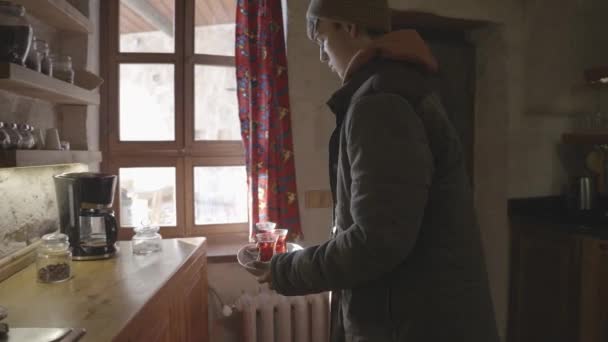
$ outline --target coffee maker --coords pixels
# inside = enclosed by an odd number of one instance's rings
[[[85,172],[83,173],[66,173],[54,176],[59,217],[60,231],[68,236],[74,260],[89,260],[111,258],[117,251],[116,243],[118,228],[112,206],[118,176],[105,174]]]

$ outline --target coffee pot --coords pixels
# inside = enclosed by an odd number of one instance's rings
[[[118,251],[116,246],[118,227],[112,207],[117,180],[117,176],[108,174],[84,172],[85,173],[67,173],[54,176],[59,217],[60,231],[68,236],[74,260],[86,260],[110,258]]]

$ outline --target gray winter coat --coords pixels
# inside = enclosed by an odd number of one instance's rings
[[[338,126],[330,144],[334,146],[332,188],[335,195],[335,223],[338,233],[326,243],[296,252],[274,256],[271,264],[273,288],[283,295],[302,295],[331,290],[339,303],[332,303],[332,342],[381,342],[385,341],[414,342],[426,341],[498,342],[498,338],[482,248],[461,146],[457,133],[449,121],[437,96],[427,90],[425,76],[414,67],[405,63],[376,59],[354,74],[347,83],[330,100],[329,105],[336,115]]]

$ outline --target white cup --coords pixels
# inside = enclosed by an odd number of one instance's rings
[[[46,130],[45,141],[45,149],[50,150],[61,150],[61,146],[60,141],[58,130],[57,128],[50,128]]]

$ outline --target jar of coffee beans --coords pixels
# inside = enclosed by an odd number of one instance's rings
[[[36,263],[37,271],[37,278],[39,282],[48,283],[55,283],[65,281],[70,279],[72,275],[71,269],[72,253],[69,245],[68,236],[61,233],[58,232],[50,234],[44,235],[40,246],[38,250]]]

